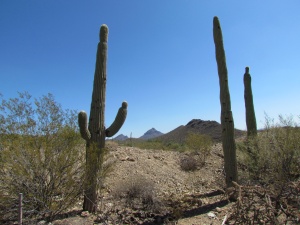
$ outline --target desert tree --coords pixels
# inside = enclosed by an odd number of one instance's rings
[[[0,110],[0,193],[0,210],[3,217],[7,219],[15,217],[14,210],[16,206],[19,193],[23,193],[24,199],[24,216],[47,216],[52,217],[66,209],[73,204],[82,193],[83,189],[83,184],[82,180],[84,173],[84,155],[82,150],[83,144],[80,138],[78,129],[76,126],[76,112],[73,110],[63,110],[60,104],[56,102],[52,94],[45,95],[39,98],[33,99],[28,92],[22,92],[17,98],[1,99]]]

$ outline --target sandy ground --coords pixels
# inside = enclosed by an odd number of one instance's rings
[[[228,202],[227,197],[222,191],[224,187],[223,160],[221,144],[215,144],[204,165],[193,172],[186,172],[182,170],[179,164],[180,158],[187,154],[173,151],[153,150],[144,150],[133,147],[120,146],[113,144],[109,145],[110,150],[108,161],[112,163],[112,170],[107,177],[103,185],[103,189],[100,194],[102,196],[99,202],[99,212],[95,215],[79,215],[51,222],[56,225],[103,224],[177,224],[182,225],[203,224],[221,224],[228,212],[232,204]],[[148,220],[143,220],[144,216],[141,208],[135,207],[130,207],[121,199],[116,199],[115,196],[127,187],[129,182],[133,183],[136,182],[143,186],[144,189],[151,187],[151,192],[159,204],[159,208],[154,208],[153,213],[149,213],[150,217],[154,217],[158,215],[168,215],[169,219],[156,219],[155,222]],[[74,208],[74,210],[81,210],[81,201]],[[130,217],[135,217],[137,214],[137,219]],[[122,222],[120,218],[124,219]]]

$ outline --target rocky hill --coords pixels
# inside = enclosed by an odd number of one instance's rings
[[[163,135],[163,133],[159,131],[158,131],[154,128],[152,128],[145,133],[144,134],[144,135],[138,138],[145,140],[156,138],[162,135]]]
[[[205,165],[202,166],[192,173],[181,169],[179,162],[182,157],[186,157],[185,153],[173,151],[154,150],[148,149],[144,150],[133,147],[116,146],[112,141],[108,146],[110,150],[108,160],[112,160],[113,164],[113,169],[106,178],[103,186],[101,202],[99,202],[99,209],[96,215],[85,212],[81,212],[82,206],[80,201],[75,203],[73,207],[75,212],[79,213],[50,223],[56,225],[73,224],[71,225],[115,224],[176,224],[180,225],[203,224],[221,224],[225,215],[229,215],[232,205],[221,190],[224,184],[223,183],[224,178],[222,172],[223,165],[222,150],[220,144],[215,145]],[[143,199],[136,198],[140,193],[145,194],[151,201],[145,201],[143,204]],[[132,199],[127,198],[124,194],[128,190],[133,190]],[[39,224],[48,224],[45,220]],[[130,204],[133,198],[134,203]],[[115,197],[119,195],[124,197]]]
[[[123,141],[128,139],[129,137],[122,134],[119,135],[113,139],[116,141]]]
[[[176,128],[168,133],[163,135],[158,138],[159,140],[175,142],[180,142],[178,143],[184,142],[184,141],[189,132],[204,134],[211,136],[214,141],[221,141],[222,130],[221,129],[221,124],[215,121],[196,119],[194,119],[190,121],[185,125],[186,126],[182,125]],[[236,129],[235,129],[235,134],[236,138],[241,136],[246,132]]]

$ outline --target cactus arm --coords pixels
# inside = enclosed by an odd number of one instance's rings
[[[90,140],[91,136],[91,135],[88,129],[87,119],[87,115],[85,111],[80,111],[78,115],[78,122],[80,130],[81,137],[87,141]]]
[[[127,115],[127,107],[128,105],[126,101],[124,101],[119,109],[116,117],[114,121],[109,128],[106,129],[105,134],[106,132],[106,137],[111,137],[115,135],[120,129],[124,123]]]

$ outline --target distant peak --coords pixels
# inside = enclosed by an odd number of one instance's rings
[[[149,139],[157,137],[163,135],[163,133],[160,133],[162,132],[156,130],[155,128],[151,128],[151,129],[144,133],[144,135],[139,138],[144,139]]]
[[[151,129],[147,131],[144,135],[149,134],[156,132],[160,132],[158,131],[154,128],[151,128]]]
[[[118,136],[113,139],[115,140],[124,140],[128,139],[128,136],[126,136],[122,134],[118,135]]]

